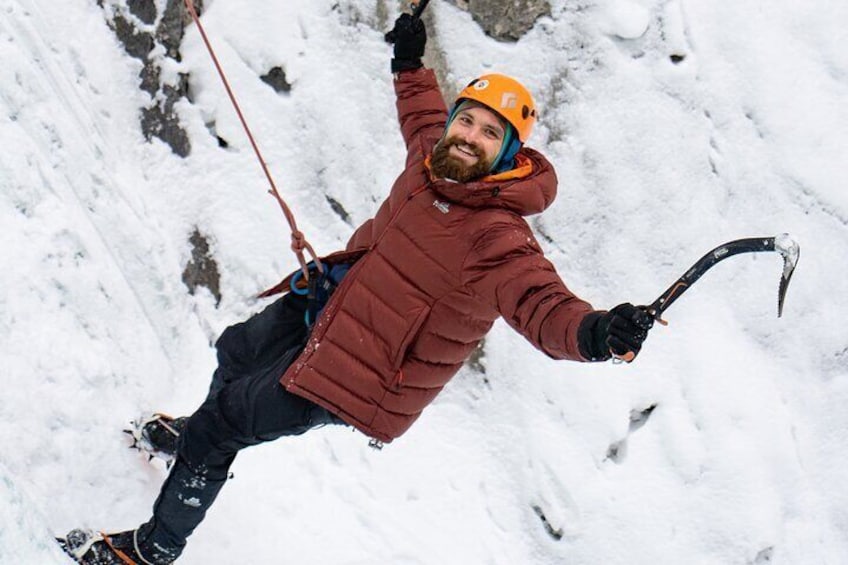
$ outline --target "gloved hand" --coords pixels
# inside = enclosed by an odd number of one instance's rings
[[[649,330],[653,325],[653,318],[642,308],[637,307],[629,303],[622,303],[608,312],[594,312],[587,315],[582,322],[578,330],[578,344],[582,355],[593,361],[603,361],[608,359],[614,354],[620,357],[632,352],[634,358],[639,352]]]
[[[391,62],[391,71],[395,73],[405,70],[414,70],[422,67],[421,57],[423,56],[427,39],[426,28],[420,18],[414,18],[409,14],[403,14],[395,21],[394,28],[385,35],[386,42],[394,44],[394,57]]]

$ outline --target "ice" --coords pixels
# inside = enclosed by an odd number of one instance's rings
[[[842,328],[848,315],[848,213],[844,148],[848,146],[848,51],[843,40],[848,3],[741,0],[694,2],[552,0],[552,13],[516,44],[496,42],[452,2],[430,2],[430,39],[447,66],[451,89],[486,71],[515,74],[535,92],[542,116],[529,144],[549,157],[560,177],[559,197],[550,210],[530,221],[547,255],[571,289],[600,308],[651,299],[705,248],[753,234],[793,233],[776,239],[776,249],[794,264],[802,239],[809,263],[799,264],[785,318],[776,320],[758,278],[773,259],[730,262],[676,303],[670,328],[655,327],[635,363],[624,365],[555,362],[542,355],[501,321],[488,336],[477,368],[466,367],[406,435],[376,453],[361,434],[333,426],[246,450],[233,465],[233,474],[179,564],[302,562],[353,565],[758,563],[848,563],[848,410],[848,338]],[[134,416],[152,411],[187,415],[203,400],[215,365],[214,341],[223,329],[267,305],[252,298],[297,268],[287,228],[195,28],[189,26],[180,61],[165,68],[167,78],[188,72],[192,98],[177,109],[192,142],[192,155],[182,160],[160,142],[146,143],[137,122],[150,97],[138,89],[140,64],[122,52],[96,1],[6,0],[0,13],[0,347],[3,361],[0,401],[0,564],[65,563],[50,537],[76,527],[125,530],[146,520],[166,472],[129,450],[122,430]],[[372,215],[404,163],[405,151],[398,131],[385,33],[398,5],[370,0],[264,2],[207,2],[203,20],[273,175],[311,244],[322,254],[341,248],[355,227]],[[220,273],[221,302],[202,290],[191,296],[181,280],[195,228],[207,236]],[[258,77],[276,64],[284,67],[293,90],[279,96]],[[334,211],[330,199],[347,210],[349,224]],[[230,141],[223,150],[211,130]]]
[[[651,15],[649,10],[637,3],[623,0],[610,1],[603,13],[602,21],[606,32],[623,39],[636,39],[643,36],[647,31]]]

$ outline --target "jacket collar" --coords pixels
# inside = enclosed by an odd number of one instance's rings
[[[424,163],[430,182],[431,188],[443,198],[451,202],[474,208],[496,207],[508,209],[523,216],[540,213],[548,207],[556,197],[557,187],[557,179],[552,165],[537,151],[524,146],[516,156],[516,167],[512,170],[466,183],[461,183],[446,179],[434,178],[430,168],[431,154],[427,156]]]

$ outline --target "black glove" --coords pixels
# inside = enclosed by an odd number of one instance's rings
[[[386,42],[394,44],[394,57],[391,62],[391,71],[395,73],[405,70],[413,70],[423,67],[421,60],[423,56],[427,39],[426,28],[420,18],[414,18],[409,14],[402,14],[395,22],[394,28],[385,35]]]
[[[643,308],[637,307],[629,303],[624,303],[614,307],[610,312],[594,312],[587,315],[583,320],[578,330],[578,344],[582,355],[586,358],[593,361],[603,361],[609,359],[612,355],[623,356],[628,353],[638,354],[649,330],[653,325],[653,319]]]

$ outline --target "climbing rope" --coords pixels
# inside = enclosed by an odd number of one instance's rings
[[[306,239],[303,233],[298,230],[296,221],[291,211],[279,193],[272,176],[249,127],[212,46],[191,0],[184,0],[185,5],[197,27],[233,105],[271,188],[269,192],[277,201],[290,226],[292,239],[291,248],[296,255],[305,279],[309,281],[309,269],[304,256],[304,250],[308,251],[319,273],[324,273],[323,265]]]

